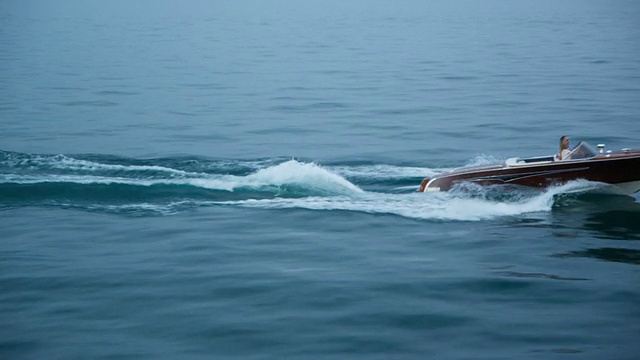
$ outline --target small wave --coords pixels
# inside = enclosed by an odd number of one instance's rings
[[[503,158],[487,155],[482,154],[475,157],[470,160],[469,163],[466,164],[462,167],[472,167],[483,166],[488,165],[499,164],[503,163],[506,160]]]
[[[561,185],[549,188],[548,192],[552,194],[557,204],[561,204],[564,199],[574,198],[577,196],[585,194],[605,194],[614,192],[616,191],[611,190],[612,186],[608,184],[580,179],[577,179]]]
[[[275,166],[260,170],[254,174],[247,176],[242,182],[244,186],[248,186],[283,185],[290,184],[322,190],[338,194],[345,193],[362,193],[363,191],[357,186],[347,180],[343,177],[325,169],[314,163],[301,163],[296,160],[291,160]]]

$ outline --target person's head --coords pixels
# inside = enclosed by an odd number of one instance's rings
[[[569,144],[570,140],[568,136],[562,136],[560,139],[560,148],[561,150],[570,148],[569,147]]]

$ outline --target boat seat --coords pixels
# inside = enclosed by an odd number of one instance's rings
[[[554,158],[551,156],[546,156],[542,157],[538,157],[528,158],[523,159],[518,157],[510,158],[505,161],[505,165],[508,166],[518,166],[528,164],[536,164],[541,163],[539,164],[548,163],[554,161]]]
[[[508,158],[505,162],[506,165],[509,166],[515,166],[519,164],[524,164],[525,162],[521,160],[517,157],[512,157],[514,158]]]

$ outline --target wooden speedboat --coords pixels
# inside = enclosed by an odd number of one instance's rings
[[[581,179],[613,185],[613,192],[624,194],[634,194],[640,190],[640,150],[626,149],[615,151],[605,151],[603,143],[598,145],[599,151],[593,148],[585,142],[581,142],[561,161],[554,156],[523,158],[516,157],[507,159],[504,163],[491,165],[459,168],[432,178],[427,178],[423,180],[418,191],[448,191],[457,184],[464,182],[469,182],[481,185],[518,185],[539,188],[562,184],[574,180]]]

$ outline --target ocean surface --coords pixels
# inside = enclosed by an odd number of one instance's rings
[[[640,2],[573,0],[336,1],[250,0],[228,1],[88,1],[0,0],[0,359],[640,359],[640,197],[598,194],[600,184],[578,181],[543,190],[468,187],[445,193],[416,193],[420,180],[457,167],[502,161],[511,156],[541,156],[556,153],[561,134],[613,149],[640,147]]]

